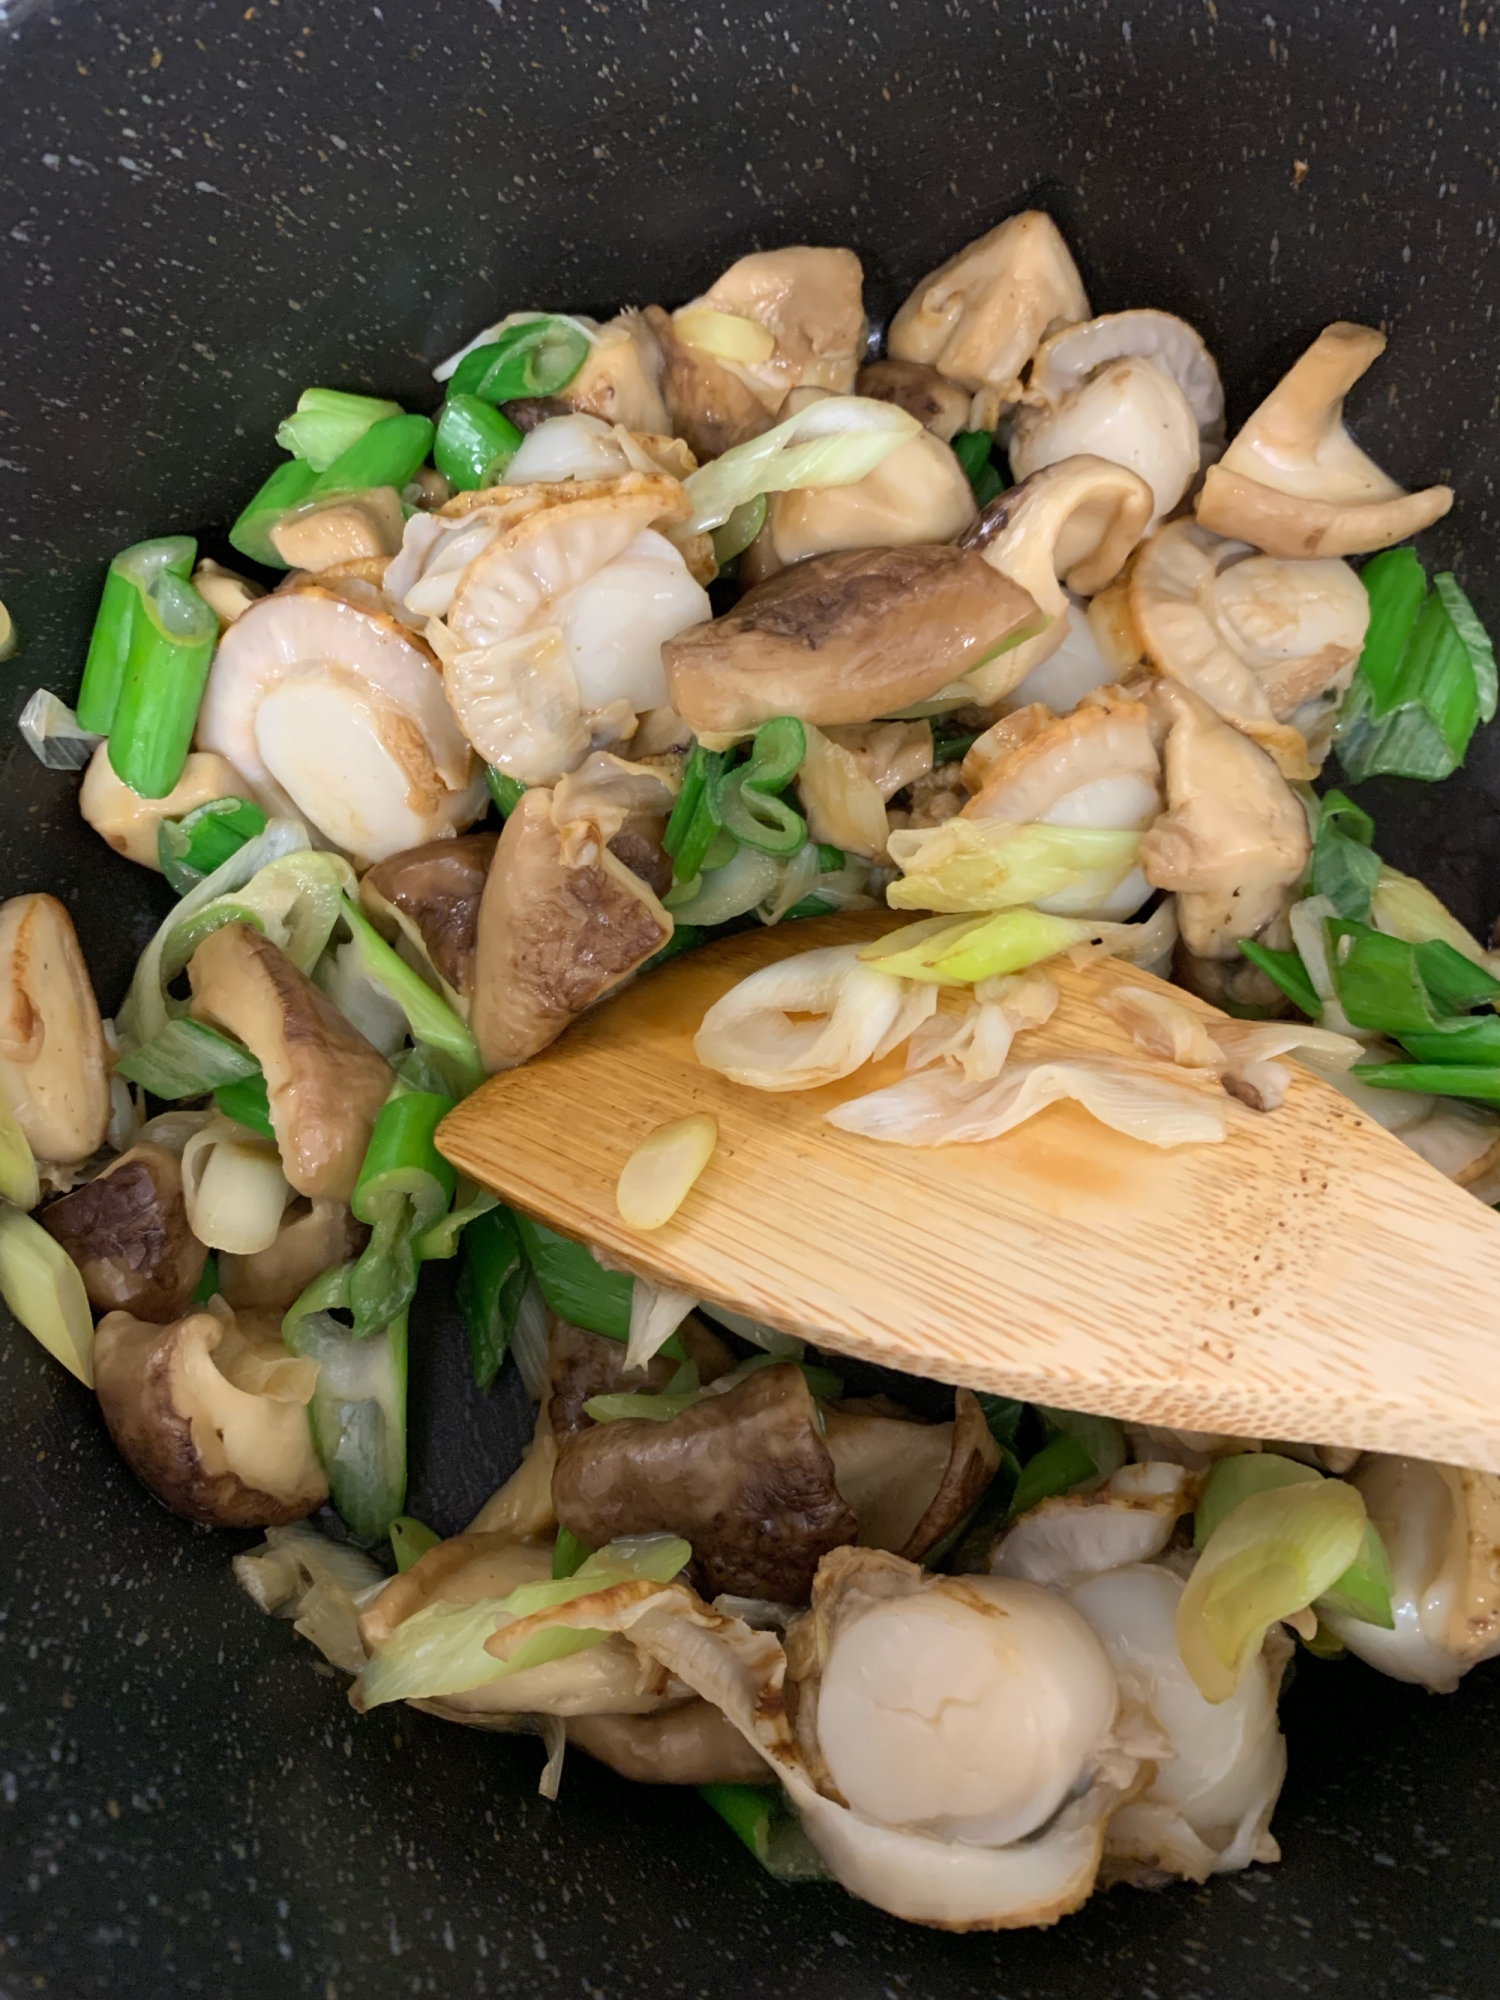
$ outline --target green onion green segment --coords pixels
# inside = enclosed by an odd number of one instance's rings
[[[414,1239],[448,1209],[456,1188],[456,1171],[438,1151],[433,1138],[440,1120],[453,1108],[454,1100],[436,1093],[401,1090],[386,1103],[377,1118],[350,1205],[355,1218],[371,1227],[372,1238],[351,1269],[348,1292],[355,1336],[366,1337],[406,1311],[416,1290],[419,1263]]]

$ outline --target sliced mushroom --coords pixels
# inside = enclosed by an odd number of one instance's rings
[[[267,810],[304,818],[334,844],[361,861],[377,860],[466,826],[484,809],[484,782],[445,697],[442,677],[429,649],[390,615],[360,608],[330,590],[311,587],[272,595],[254,605],[225,633],[215,657],[197,726],[198,744],[228,759]]]
[[[1166,312],[1138,310],[1105,316],[1057,331],[1041,344],[1012,434],[1009,459],[1016,478],[1084,452],[1130,467],[1146,480],[1154,495],[1153,525],[1172,511],[1197,476],[1202,458],[1222,445],[1223,399],[1217,368],[1198,334],[1185,322]]]
[[[947,443],[968,426],[972,395],[928,364],[890,359],[871,363],[860,369],[856,382],[856,394],[873,399],[892,402],[916,418],[929,433]]]
[[[81,815],[114,850],[137,864],[161,873],[158,849],[159,830],[163,820],[179,818],[210,801],[232,797],[250,798],[251,786],[223,756],[199,750],[189,754],[177,785],[162,799],[145,799],[134,792],[117,777],[108,758],[108,743],[101,743],[89,763],[78,798]]]
[[[1176,891],[1180,932],[1189,950],[1205,958],[1235,959],[1240,940],[1252,937],[1279,914],[1285,895],[1308,863],[1310,844],[1305,811],[1269,756],[1245,735],[1220,719],[1203,698],[1170,680],[1153,685],[1147,700],[1167,731],[1163,759],[1169,809],[1142,839],[1140,863],[1151,886]]]
[[[298,1194],[349,1201],[377,1115],[389,1092],[393,1078],[388,1064],[276,945],[245,923],[230,923],[209,934],[189,963],[193,1015],[237,1037],[260,1062],[267,1085],[271,1117],[286,1177]]]
[[[679,1533],[693,1544],[695,1570],[710,1596],[723,1592],[790,1603],[805,1601],[819,1560],[829,1549],[855,1540],[858,1521],[836,1485],[833,1461],[819,1433],[816,1407],[801,1371],[790,1363],[758,1368],[731,1390],[705,1398],[666,1422],[630,1419],[594,1427],[561,1443],[552,1486],[558,1521],[594,1548],[623,1534]]]
[[[700,461],[716,458],[728,449],[762,434],[774,421],[775,407],[715,356],[680,339],[671,317],[660,306],[646,308],[645,318],[657,342],[662,359],[662,391],[672,432],[685,441]]]
[[[583,1405],[595,1396],[623,1391],[662,1393],[679,1364],[659,1354],[643,1370],[626,1367],[626,1345],[553,1317],[548,1330],[548,1410],[551,1433],[559,1443],[592,1426]],[[680,1325],[677,1335],[705,1386],[728,1372],[736,1365],[730,1350],[693,1314]]]
[[[196,1311],[163,1327],[115,1310],[99,1322],[94,1349],[96,1388],[102,1413],[117,1448],[140,1479],[173,1511],[210,1526],[241,1527],[280,1525],[304,1517],[328,1498],[328,1486],[314,1450],[307,1409],[316,1385],[317,1364],[292,1357],[278,1339],[249,1338],[233,1319]]]
[[[1018,399],[1021,376],[1049,328],[1088,319],[1090,307],[1077,268],[1055,223],[1042,211],[1026,211],[1011,217],[971,244],[921,282],[898,311],[889,329],[888,350],[893,359],[930,364],[947,377],[976,393],[971,428],[993,429],[1002,404]]]
[[[71,917],[61,902],[47,894],[27,894],[0,903],[0,1089],[37,1160],[72,1165],[87,1159],[102,1146],[110,1115],[108,1059],[98,1007]]]
[[[628,976],[672,937],[673,921],[648,886],[607,848],[579,866],[569,866],[552,810],[553,792],[533,787],[509,816],[486,885],[478,922],[472,1025],[488,1069],[512,1068],[547,1047],[577,1015]]]
[[[933,1425],[906,1415],[895,1416],[833,1406],[825,1412],[825,1441],[833,1460],[838,1488],[859,1519],[858,1545],[886,1550],[918,1563],[974,1509],[1000,1466],[1000,1452],[971,1391],[956,1391],[954,1421]]]
[[[666,433],[671,426],[661,387],[662,358],[656,337],[642,313],[627,310],[594,330],[594,339],[581,368],[555,399],[562,408],[587,413],[639,433]]]
[[[811,558],[747,593],[727,616],[694,627],[666,643],[663,654],[672,706],[698,732],[742,732],[778,715],[793,714],[820,726],[863,722],[926,701],[981,665],[1035,623],[1037,613],[1028,592],[972,551],[944,545],[845,552]]]
[[[138,1144],[111,1162],[94,1178],[38,1211],[37,1220],[62,1244],[79,1268],[91,1305],[99,1312],[121,1309],[144,1321],[165,1322],[185,1312],[204,1269],[208,1249],[191,1234],[184,1202],[180,1164],[173,1154],[149,1142]]]
[[[569,1717],[566,1739],[624,1777],[642,1783],[686,1785],[767,1783],[769,1775],[764,1761],[712,1703],[696,1699],[647,1715],[600,1713]]]
[[[1247,421],[1216,466],[1210,468],[1197,502],[1197,518],[1206,529],[1286,558],[1335,557],[1382,549],[1422,531],[1450,511],[1452,488],[1438,485],[1409,495],[1362,452],[1344,426],[1343,403],[1347,393],[1385,349],[1386,336],[1374,329],[1339,321],[1327,327]]]
[[[848,485],[808,488],[770,495],[766,522],[754,546],[758,561],[751,572],[756,582],[810,556],[836,551],[950,542],[965,532],[977,518],[972,489],[951,448],[926,431],[911,437],[863,479]]]
[[[1132,622],[1155,669],[1185,684],[1270,752],[1286,776],[1300,780],[1312,775],[1305,738],[1290,720],[1306,703],[1328,696],[1334,705],[1353,675],[1369,621],[1369,598],[1353,569],[1338,559],[1299,561],[1251,553],[1244,544],[1221,541],[1190,520],[1170,523],[1142,545],[1131,567],[1129,603]]]
[[[346,1203],[321,1197],[310,1201],[300,1197],[285,1210],[276,1240],[264,1251],[244,1255],[221,1250],[218,1257],[219,1292],[233,1309],[285,1313],[313,1279],[358,1255],[368,1241],[369,1229],[355,1220]]]
[[[388,561],[401,547],[405,521],[399,496],[393,487],[382,487],[355,494],[342,494],[285,515],[269,534],[276,552],[289,567],[315,573],[349,562]]]
[[[705,294],[673,317],[680,337],[685,337],[697,310],[745,319],[769,331],[775,346],[762,360],[717,358],[759,397],[769,413],[779,410],[788,391],[806,386],[847,394],[852,390],[869,331],[862,300],[863,274],[859,259],[851,249],[800,245],[745,256],[729,267]]]
[[[478,833],[426,844],[378,863],[363,876],[360,886],[360,902],[386,936],[403,935],[437,977],[449,1002],[465,1014],[473,993],[479,905],[500,837],[494,833]]]
[[[991,567],[1026,590],[1049,621],[1041,632],[969,674],[976,702],[996,704],[1063,645],[1069,634],[1067,589],[1088,597],[1112,581],[1146,530],[1153,504],[1150,488],[1135,472],[1096,456],[1077,456],[1039,471],[989,504],[964,539],[964,547],[981,552]]]
[[[1195,1505],[1197,1484],[1182,1466],[1161,1461],[1123,1466],[1093,1493],[1053,1496],[1027,1511],[995,1541],[989,1559],[990,1572],[1018,1577],[1052,1588],[1067,1588],[1086,1577],[1134,1563],[1150,1562],[1169,1545],[1178,1520]]]

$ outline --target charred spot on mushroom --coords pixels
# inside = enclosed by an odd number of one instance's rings
[[[387,1062],[277,946],[245,922],[224,925],[200,944],[188,967],[193,1015],[241,1040],[259,1060],[266,1078],[272,1122],[287,1179],[299,1193],[347,1201],[352,1193],[376,1117],[391,1087],[391,1072]]]
[[[554,1504],[559,1522],[593,1548],[625,1534],[679,1533],[693,1545],[695,1574],[709,1597],[723,1593],[793,1603],[806,1601],[819,1560],[829,1549],[855,1541],[859,1521],[837,1487],[832,1456],[819,1433],[816,1407],[801,1371],[789,1363],[758,1369],[733,1389],[705,1398],[666,1422],[629,1419],[580,1432],[561,1445],[553,1481]]]
[[[303,1517],[326,1500],[329,1490],[315,1453],[306,1411],[316,1380],[316,1365],[291,1357],[279,1340],[257,1340],[210,1312],[196,1312],[163,1327],[118,1311],[107,1314],[97,1329],[94,1356],[99,1405],[115,1444],[138,1477],[173,1511],[208,1525],[239,1527],[281,1525]]]
[[[378,863],[365,874],[360,885],[361,901],[382,930],[396,925],[410,933],[441,979],[461,998],[472,997],[479,908],[485,884],[500,839],[496,833],[475,833],[429,842]]]
[[[473,1025],[485,1064],[492,1070],[513,1067],[546,1047],[579,1013],[619,983],[671,938],[674,923],[647,885],[608,850],[576,867],[566,865],[560,833],[552,818],[552,791],[529,789],[507,821],[485,889],[478,922]]]
[[[208,1250],[191,1233],[184,1203],[180,1163],[169,1151],[150,1143],[139,1143],[110,1163],[93,1179],[44,1207],[36,1217],[77,1263],[92,1306],[100,1313],[122,1308],[144,1321],[169,1321],[185,1310],[203,1272]]]
[[[819,726],[864,722],[928,699],[1026,633],[1039,616],[1029,593],[966,548],[917,546],[846,551],[810,557],[746,594],[727,616],[690,628],[662,646],[672,706],[697,731],[748,730],[780,714],[794,714]]]

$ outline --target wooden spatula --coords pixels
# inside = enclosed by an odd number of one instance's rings
[[[1112,1132],[1074,1104],[1058,1104],[997,1142],[916,1150],[857,1138],[823,1122],[825,1110],[902,1075],[904,1051],[822,1090],[774,1095],[737,1085],[697,1064],[691,1040],[707,1008],[739,979],[775,959],[823,945],[869,939],[898,921],[882,911],[759,930],[686,956],[593,1010],[540,1058],[493,1079],[448,1117],[438,1139],[457,1166],[527,1211],[645,1276],[841,1352],[953,1383],[1143,1422],[1246,1436],[1378,1449],[1500,1471],[1500,1219],[1301,1068],[1281,1109],[1259,1114],[1233,1101],[1206,1075],[1197,1084],[1231,1120],[1223,1143],[1163,1151]],[[673,1221],[650,1235],[624,1225],[614,1199],[620,1168],[655,1125],[705,1110],[719,1121],[718,1151]],[[1094,999],[1122,980],[1149,984],[1149,975],[1103,960],[1081,971],[1058,970],[1062,1002],[1051,1023],[1020,1041],[1016,1059],[1138,1051]],[[1191,1071],[1163,1071],[1192,1088]]]

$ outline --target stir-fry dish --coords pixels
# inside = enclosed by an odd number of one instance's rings
[[[1298,1441],[1167,1431],[922,1381],[848,1394],[837,1361],[739,1310],[662,1290],[454,1172],[441,1121],[490,1074],[528,1062],[624,984],[732,932],[857,910],[913,913],[763,966],[714,1003],[695,1031],[697,1060],[748,1092],[814,1090],[904,1049],[904,1071],[828,1114],[872,1150],[991,1144],[1064,1097],[1143,1147],[1233,1144],[1229,1115],[1277,1118],[1300,1062],[1485,1204],[1500,1201],[1500,960],[1378,850],[1371,818],[1319,773],[1444,778],[1497,707],[1493,650],[1461,587],[1403,545],[1453,504],[1447,487],[1402,491],[1344,427],[1343,397],[1381,356],[1382,333],[1334,322],[1230,436],[1216,362],[1190,324],[1150,307],[1094,316],[1070,251],[1045,213],[1015,214],[928,275],[873,341],[853,251],[799,246],[742,257],[699,299],[594,319],[514,310],[440,368],[437,420],[363,393],[309,387],[275,435],[283,455],[229,534],[243,574],[170,534],[112,560],[74,709],[39,690],[20,726],[44,764],[82,772],[82,817],[177,896],[106,1021],[66,908],[44,892],[0,905],[0,1289],[14,1314],[87,1385],[128,1465],[169,1508],[202,1525],[266,1533],[225,1552],[245,1590],[345,1671],[358,1712],[401,1700],[457,1724],[540,1735],[553,1798],[568,1744],[638,1781],[694,1787],[776,1877],[833,1880],[898,1917],[964,1930],[1053,1923],[1107,1882],[1196,1881],[1278,1857],[1271,1821],[1287,1763],[1277,1695],[1296,1644],[1443,1692],[1500,1648],[1500,1479],[1491,1473]],[[445,1540],[405,1512],[408,1319],[426,1264],[454,1258],[479,1389],[513,1366],[537,1410],[531,1448],[465,1531]],[[714,1172],[714,1119],[667,1118],[620,1167],[619,1215],[648,1241]],[[1129,1058],[1027,1059],[1068,957],[1117,968],[1099,1004],[1132,1038]]]

